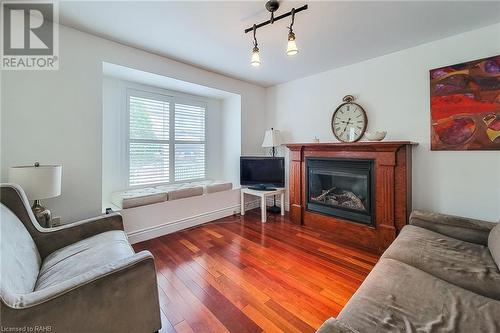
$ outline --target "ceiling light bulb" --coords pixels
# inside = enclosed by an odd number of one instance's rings
[[[255,67],[261,66],[260,65],[261,63],[260,58],[259,49],[256,45],[253,49],[252,54],[251,61],[251,65]]]
[[[297,54],[298,53],[298,49],[295,40],[295,35],[293,32],[289,32],[288,36],[288,40],[286,53],[288,56],[292,56]]]

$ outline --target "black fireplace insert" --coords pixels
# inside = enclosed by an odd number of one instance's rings
[[[368,225],[374,225],[374,187],[373,160],[355,159],[323,158],[307,158],[306,162],[307,172],[307,186],[306,190],[307,202],[306,206],[307,210],[345,219],[351,221]]]

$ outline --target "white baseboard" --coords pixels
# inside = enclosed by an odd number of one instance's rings
[[[151,227],[127,233],[128,239],[131,244],[136,243],[155,238],[182,230],[195,226],[240,213],[240,204],[197,215],[156,226]],[[257,200],[252,200],[245,204],[247,210],[253,209],[259,207],[261,201]]]

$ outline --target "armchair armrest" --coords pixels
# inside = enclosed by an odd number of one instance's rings
[[[349,325],[333,317],[329,318],[329,320],[328,318],[316,332],[317,333],[359,333],[358,331],[354,329]]]
[[[489,233],[496,223],[468,218],[436,213],[420,211],[413,211],[410,216],[410,224],[443,234],[444,235],[465,241],[475,243],[482,245],[487,245]]]
[[[2,314],[4,318],[8,318],[8,322],[2,322],[2,325],[11,327],[38,326],[45,326],[56,332],[96,332],[100,331],[113,332],[153,332],[160,329],[161,324],[154,258],[149,251],[142,251],[134,255],[105,266],[100,267],[83,274],[50,287],[22,295],[11,295],[8,299],[2,298]],[[123,320],[108,320],[111,318],[123,318]]]
[[[56,250],[80,240],[106,231],[115,230],[123,230],[123,224],[121,216],[117,213],[101,216],[53,228],[43,228],[36,220],[31,209],[27,198],[23,190],[19,185],[6,183],[0,185],[0,202],[12,211],[20,220],[24,225],[37,245],[41,257],[44,258],[49,254]]]
[[[63,225],[53,228],[41,228],[34,238],[39,248],[40,255],[44,257],[56,250],[81,240],[107,231],[116,230],[123,230],[123,225],[122,216],[118,213],[111,213],[113,214],[104,215],[68,224]]]

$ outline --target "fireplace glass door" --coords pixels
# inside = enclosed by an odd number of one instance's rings
[[[308,184],[307,191],[307,210],[342,218],[352,221],[365,224],[373,224],[372,213],[373,202],[372,183],[372,166],[373,162],[370,160],[355,160],[316,158],[312,159],[310,157],[307,161],[307,180]]]

